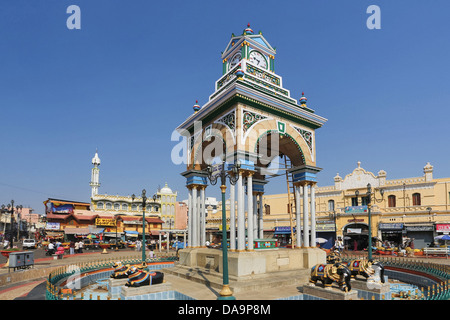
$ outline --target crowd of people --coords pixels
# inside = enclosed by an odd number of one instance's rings
[[[72,254],[78,253],[82,253],[83,251],[84,245],[83,241],[79,240],[80,241],[74,241],[72,240],[69,244],[69,254],[74,255]],[[54,241],[55,240],[51,240],[48,245],[47,250],[50,254],[54,254],[57,250],[58,252],[58,248],[62,247],[62,243],[58,240]]]

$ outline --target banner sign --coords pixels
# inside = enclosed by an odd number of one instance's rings
[[[384,229],[397,230],[402,230],[403,228],[403,223],[379,223],[379,229],[384,230]]]
[[[55,213],[73,213],[73,205],[71,204],[64,204],[52,203],[52,212]]]
[[[56,222],[47,222],[46,224],[46,228],[44,229],[49,230],[60,230],[60,223]]]
[[[106,226],[115,227],[116,225],[116,221],[115,219],[105,218],[96,218],[96,220],[95,224],[98,226]]]
[[[364,206],[349,206],[345,207],[345,213],[368,213],[368,209],[367,205],[362,205]]]
[[[439,232],[450,232],[450,224],[436,224],[436,231]]]

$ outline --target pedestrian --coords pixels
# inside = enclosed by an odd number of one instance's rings
[[[142,241],[138,240],[136,242],[136,251],[140,251],[141,247],[141,242]]]
[[[80,240],[79,245],[79,253],[83,253],[83,249],[84,245],[83,241]]]
[[[74,244],[74,251],[77,253],[79,253],[79,243],[77,240]]]
[[[72,255],[75,253],[75,242],[72,240],[69,245],[69,254]]]

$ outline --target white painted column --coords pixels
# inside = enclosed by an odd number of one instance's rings
[[[192,235],[193,231],[192,229],[193,211],[192,190],[192,188],[189,188],[188,191],[188,241],[189,247],[192,247],[192,243],[193,239]]]
[[[296,203],[295,208],[296,206],[296,244],[297,248],[300,248],[302,244],[301,237],[301,210],[300,205],[301,201],[300,200],[301,194],[300,190],[302,186],[298,185],[295,188],[295,195]]]
[[[304,234],[303,245],[304,247],[308,247],[310,246],[309,241],[309,226],[308,222],[309,214],[308,206],[309,202],[308,197],[308,184],[304,182],[303,187],[303,229]]]
[[[253,212],[252,216],[253,220],[253,238],[256,239],[258,238],[258,218],[257,214],[258,208],[257,195],[258,194],[254,192],[253,195]]]
[[[250,173],[247,178],[247,226],[248,230],[247,233],[248,241],[248,245],[247,250],[251,251],[254,250],[254,239],[253,226],[254,222],[253,215],[253,196],[252,173]]]
[[[245,250],[245,220],[244,203],[244,199],[243,194],[244,196],[243,179],[242,173],[240,170],[239,174],[239,178],[237,182],[237,192],[238,196],[237,207],[238,210],[237,215],[237,250],[241,251]]]
[[[198,229],[198,222],[197,217],[198,207],[197,203],[198,198],[197,193],[197,187],[193,185],[192,194],[192,209],[193,207],[192,214],[192,242],[191,246],[193,247],[197,247],[198,245],[197,239]]]
[[[234,185],[230,183],[230,250],[236,250],[236,223],[235,192],[235,185]]]
[[[259,196],[259,238],[262,239],[264,238],[264,233],[263,216],[263,193],[260,193]]]
[[[310,211],[311,209],[311,247],[315,247],[316,245],[316,226],[315,207],[315,185],[316,184],[312,183],[310,189],[311,196],[310,194],[311,202],[311,206]]]
[[[206,247],[206,217],[205,198],[205,192],[206,186],[205,186],[201,188],[201,227],[200,242],[200,246],[205,247]]]
[[[201,188],[199,185],[197,192],[197,207],[196,218],[197,224],[196,239],[197,247],[200,247],[201,245],[201,202]]]

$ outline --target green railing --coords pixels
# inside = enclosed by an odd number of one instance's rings
[[[435,263],[427,262],[423,260],[397,257],[378,257],[373,260],[378,260],[385,266],[389,266],[402,269],[420,272],[431,276],[437,280],[432,286],[424,287],[421,288],[422,295],[421,300],[450,300],[450,265],[444,265]],[[365,256],[355,255],[345,255],[341,257],[343,262],[348,262],[355,259],[362,259],[366,258]]]
[[[47,279],[46,290],[46,300],[73,300],[77,293],[73,291],[65,293],[60,285],[63,281],[77,273],[81,274],[104,269],[111,268],[115,262],[119,261],[125,264],[141,264],[143,259],[136,257],[117,257],[115,258],[105,259],[76,263],[59,267],[57,269],[50,273]],[[173,262],[178,260],[176,253],[169,253],[165,254],[157,254],[157,256],[152,258],[146,258],[146,264],[162,262]]]

